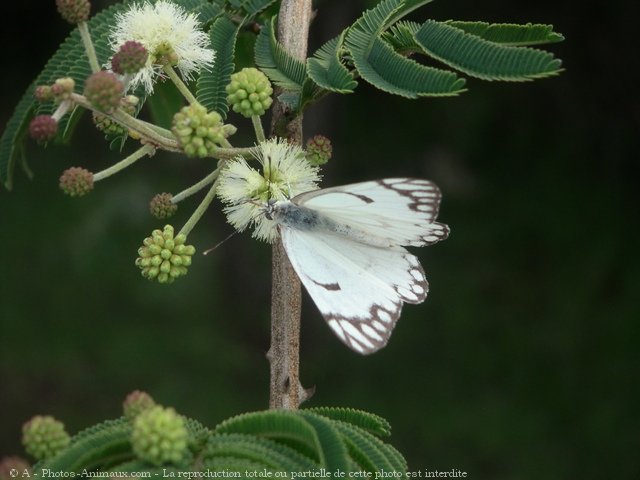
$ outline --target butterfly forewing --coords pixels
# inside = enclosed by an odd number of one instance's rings
[[[421,246],[435,243],[448,237],[449,230],[446,225],[436,222],[441,196],[440,191],[436,185],[427,180],[410,178],[391,178],[307,192],[292,198],[293,203],[315,210],[336,223],[347,225],[355,231],[365,233],[364,238],[375,237],[375,244],[380,244],[379,239],[385,239],[389,245],[402,245]]]
[[[422,268],[417,258],[400,246],[383,248],[353,241],[347,237],[315,230],[308,231],[280,227],[283,245],[295,270],[327,322],[337,336],[350,348],[362,354],[375,352],[386,344],[400,314],[403,302],[421,303],[427,295],[428,285]]]

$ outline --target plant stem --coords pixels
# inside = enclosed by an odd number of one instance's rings
[[[159,126],[140,119],[135,119],[141,124],[146,126],[158,133],[158,134],[163,136],[169,139],[171,139],[175,138],[175,137],[172,131]]]
[[[152,145],[145,145],[121,161],[102,171],[93,175],[94,182],[102,180],[117,173],[127,167],[131,165],[141,158],[147,155],[152,155],[155,151],[155,147]]]
[[[215,197],[217,186],[217,177],[207,194],[200,204],[179,232],[187,236],[204,214],[207,209]],[[221,169],[222,165],[217,166],[219,167],[211,174],[217,176]]]
[[[274,243],[272,251],[272,294],[271,317],[271,345],[267,356],[270,362],[270,408],[298,409],[300,403],[310,396],[302,387],[299,380],[299,354],[300,332],[301,288],[300,282],[290,263],[280,239]],[[285,50],[303,62],[306,58],[309,24],[312,12],[310,0],[282,0],[278,17],[279,21],[278,37]],[[295,117],[281,102],[275,101],[273,110],[272,133],[288,138],[298,144],[302,144],[302,116]]]
[[[92,72],[95,73],[101,70],[99,65],[96,53],[91,37],[88,27],[87,21],[78,23],[78,28],[89,62]]]
[[[166,64],[163,68],[164,71],[169,77],[178,89],[189,103],[192,104],[197,103],[197,100],[186,85],[175,71],[172,66]]]
[[[246,158],[252,158],[257,151],[256,147],[225,148],[224,147],[220,147],[215,150],[214,154],[214,158],[225,159],[230,159],[239,156]]]
[[[266,138],[260,117],[256,115],[252,115],[251,118],[252,122],[255,132],[258,143],[264,142]]]
[[[60,121],[60,120],[73,106],[72,102],[68,100],[63,100],[58,106],[52,116],[56,121]]]
[[[204,178],[202,180],[172,197],[171,203],[176,204],[199,191],[214,182],[218,175],[219,171],[215,170]]]
[[[121,110],[117,110],[111,113],[107,113],[99,110],[89,103],[83,95],[73,93],[71,96],[72,101],[76,104],[105,116],[115,121],[129,129],[136,132],[143,138],[149,142],[165,150],[177,152],[181,152],[178,142],[173,138],[168,138],[161,134],[154,128],[150,128],[148,123],[135,118]]]

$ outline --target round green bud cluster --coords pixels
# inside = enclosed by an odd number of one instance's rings
[[[174,115],[172,131],[177,138],[186,155],[190,157],[205,157],[214,152],[223,143],[226,136],[226,132],[223,125],[222,117],[216,112],[207,112],[206,108],[200,104],[196,103],[182,108],[179,112]]]
[[[316,166],[326,164],[330,159],[332,155],[332,145],[329,139],[322,135],[316,135],[307,141],[306,150],[306,157],[310,164]]]
[[[70,77],[66,77],[62,78],[58,78],[51,87],[51,91],[53,96],[55,100],[59,103],[65,100],[69,100],[75,88],[75,81]]]
[[[70,436],[66,431],[63,423],[50,416],[36,416],[23,425],[22,430],[22,442],[27,452],[38,460],[43,460],[54,456],[69,445],[70,441]]]
[[[166,219],[172,217],[177,211],[178,205],[171,202],[173,196],[169,193],[159,193],[152,198],[149,205],[150,211],[153,216],[159,219]]]
[[[29,133],[32,138],[41,143],[47,142],[56,136],[58,129],[58,123],[51,115],[38,115],[32,119],[29,125]]]
[[[53,99],[53,93],[51,87],[47,85],[39,85],[34,91],[34,97],[38,102],[43,103],[49,101]]]
[[[80,197],[85,195],[91,191],[94,187],[93,174],[84,168],[78,167],[71,167],[63,172],[59,180],[59,185],[64,193],[72,197]]]
[[[0,460],[0,480],[13,480],[17,479],[30,478],[31,474],[31,467],[27,461],[19,457],[14,456],[12,457],[5,457]]]
[[[177,278],[187,274],[187,268],[192,264],[192,257],[195,253],[195,248],[191,245],[185,245],[187,235],[179,234],[174,239],[174,228],[170,225],[166,225],[163,230],[154,230],[151,236],[146,238],[138,251],[139,256],[136,260],[136,265],[141,269],[143,277],[163,283],[172,283]]]
[[[109,117],[93,111],[92,117],[97,129],[108,135],[123,135],[128,132],[128,129],[117,122],[113,121]],[[139,102],[138,96],[129,95],[121,99],[121,108],[130,115],[135,115],[136,111],[136,107]]]
[[[126,397],[123,403],[123,410],[124,416],[130,420],[134,419],[143,412],[151,408],[156,406],[156,404],[152,397],[147,393],[139,390],[135,390]]]
[[[72,24],[80,23],[88,20],[91,6],[89,0],[56,0],[57,9],[64,20]]]
[[[121,99],[124,92],[124,85],[117,77],[114,73],[103,70],[95,73],[88,77],[85,83],[85,87],[84,94],[89,102],[98,109],[107,113],[111,113],[120,106]]]
[[[145,66],[148,59],[148,50],[140,43],[134,40],[125,42],[113,56],[111,62],[112,70],[116,73],[121,75],[130,74],[135,74]]]
[[[255,68],[245,68],[240,71],[231,75],[231,81],[226,87],[227,97],[227,101],[235,112],[239,113],[245,117],[260,116],[270,107],[273,101],[271,97],[273,90],[270,81],[264,73]]]
[[[184,420],[173,408],[165,408],[161,406],[156,406],[142,412],[134,421],[131,440],[134,453],[141,459],[158,466],[167,463],[179,463],[184,459],[187,449],[188,434]]]

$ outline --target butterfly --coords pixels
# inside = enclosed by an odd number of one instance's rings
[[[302,193],[289,200],[268,202],[264,207],[265,216],[276,223],[286,253],[295,271],[331,329],[349,348],[361,354],[370,354],[385,346],[400,315],[403,303],[417,304],[424,301],[428,292],[428,283],[418,258],[406,250],[403,246],[425,246],[447,239],[450,227],[436,221],[442,194],[435,184],[427,180],[411,178],[387,178]]]

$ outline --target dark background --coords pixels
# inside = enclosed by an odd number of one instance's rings
[[[334,140],[334,159],[325,169],[325,186],[395,175],[421,176],[437,181],[444,193],[440,219],[452,227],[448,241],[418,251],[431,283],[430,298],[421,306],[407,306],[387,349],[365,359],[346,349],[329,330],[306,295],[302,339],[302,381],[318,388],[309,405],[349,406],[376,412],[393,423],[392,441],[407,457],[412,469],[466,470],[471,478],[493,479],[640,478],[638,402],[639,239],[637,138],[640,131],[633,46],[636,15],[629,2],[536,1],[440,1],[421,8],[415,18],[552,23],[568,40],[550,47],[565,62],[562,76],[526,84],[502,84],[469,80],[470,91],[457,98],[410,101],[380,93],[362,82],[355,95],[331,97],[306,114],[306,134],[324,133]],[[29,148],[33,182],[17,171],[14,192],[0,191],[0,263],[0,454],[19,454],[20,425],[34,414],[49,413],[64,421],[71,433],[104,419],[119,416],[121,399],[132,389],[145,389],[161,402],[212,426],[230,415],[267,407],[270,279],[269,248],[244,235],[235,237],[209,256],[197,258],[187,277],[166,288],[142,280],[133,262],[142,239],[163,223],[148,216],[147,201],[155,192],[178,192],[211,171],[207,162],[159,154],[98,185],[90,196],[74,201],[57,190],[59,172],[77,164],[97,172],[117,160],[85,116],[72,147]],[[3,55],[0,125],[6,123],[19,97],[69,31],[50,1],[4,2],[2,35]],[[356,19],[366,2],[317,1],[318,15],[312,27],[314,48]],[[189,237],[201,252],[231,232],[216,203]],[[183,202],[173,224],[180,227],[196,206],[200,197]],[[236,144],[249,144],[250,138],[237,137]]]

